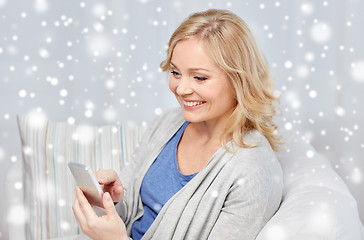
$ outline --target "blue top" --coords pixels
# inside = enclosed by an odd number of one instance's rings
[[[181,127],[169,141],[149,169],[142,182],[140,193],[144,209],[144,213],[142,217],[134,222],[132,229],[132,238],[138,240],[142,238],[142,237],[151,225],[164,205],[169,199],[189,182],[197,173],[189,175],[184,175],[179,171],[177,161],[177,146],[185,129],[189,122],[185,122]]]

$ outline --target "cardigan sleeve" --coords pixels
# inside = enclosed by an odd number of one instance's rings
[[[123,221],[124,222],[126,221],[127,213],[127,207],[126,203],[124,199],[122,199],[122,200],[118,202],[115,206],[116,210]]]
[[[269,155],[263,154],[264,156],[258,155],[257,158],[266,158],[266,160],[254,159],[243,161],[245,164],[238,164],[231,170],[235,172],[237,177],[234,180],[215,224],[211,231],[208,239],[242,239],[246,240],[255,239],[258,234],[268,220],[272,217],[279,207],[281,200],[283,186],[282,173],[278,160],[269,157]]]

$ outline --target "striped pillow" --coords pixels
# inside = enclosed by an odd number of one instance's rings
[[[74,187],[75,183],[67,165],[69,161],[79,162],[90,166],[94,171],[101,168],[120,170],[126,165],[132,152],[139,142],[145,128],[132,123],[121,125],[99,127],[87,125],[76,125],[48,120],[37,115],[18,115],[18,125],[21,137],[23,150],[23,160],[24,204],[27,211],[26,234],[26,239],[40,239],[63,238],[79,234],[80,230],[75,219],[71,208],[74,200]]]

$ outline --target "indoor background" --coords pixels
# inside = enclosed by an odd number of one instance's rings
[[[170,36],[179,23],[191,13],[209,8],[222,8],[231,10],[247,22],[269,62],[275,84],[275,92],[280,95],[283,127],[290,131],[295,131],[306,137],[318,151],[330,160],[334,168],[344,180],[357,200],[362,222],[364,222],[364,77],[364,0],[358,0],[250,0],[212,1],[202,0],[111,0],[107,1],[83,0],[0,0],[0,206],[0,239],[21,239],[25,210],[22,204],[22,153],[16,120],[17,114],[42,112],[50,119],[78,124],[106,125],[133,121],[139,123],[148,122],[168,108],[179,106],[168,89],[168,75],[159,71],[159,64],[165,57],[166,45]],[[18,229],[16,238],[8,234]]]

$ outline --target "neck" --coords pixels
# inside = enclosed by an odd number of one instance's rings
[[[200,139],[205,142],[209,142],[214,143],[221,145],[221,138],[224,132],[225,128],[225,124],[218,122],[205,121],[205,122],[190,123],[190,130]],[[224,139],[228,141],[232,139],[229,136],[229,139]]]

